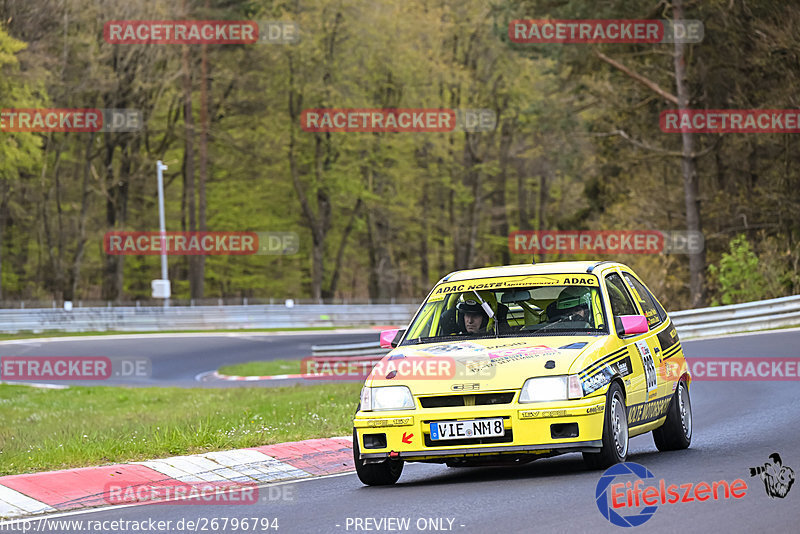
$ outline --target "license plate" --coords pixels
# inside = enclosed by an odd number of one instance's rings
[[[502,418],[493,418],[489,419],[485,419],[462,421],[454,421],[434,422],[430,423],[430,439],[435,441],[439,440],[462,439],[504,436],[504,426]]]

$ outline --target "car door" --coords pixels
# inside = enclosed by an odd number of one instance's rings
[[[658,379],[656,375],[655,360],[655,349],[658,343],[652,331],[646,333],[627,336],[619,336],[622,342],[626,345],[631,364],[634,372],[625,379],[630,379],[630,385],[626,387],[628,406],[641,405],[637,410],[629,413],[630,426],[643,422],[637,414],[644,414],[642,407],[646,402],[657,397],[658,393]],[[605,274],[604,281],[610,302],[613,326],[613,317],[625,315],[638,315],[642,313],[635,304],[628,286],[624,281],[620,272],[613,270]],[[618,335],[612,326],[610,335]]]
[[[665,340],[672,343],[666,331],[669,327],[665,311],[657,304],[649,291],[639,279],[631,272],[621,269],[623,276],[637,304],[646,318],[651,332],[654,336],[655,354],[654,360],[658,382],[658,398],[672,394],[672,386],[675,381],[674,373],[669,373],[665,367],[664,356],[665,352],[671,345],[665,345]]]

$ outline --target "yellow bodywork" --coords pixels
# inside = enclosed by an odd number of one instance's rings
[[[383,411],[357,411],[354,420],[354,433],[362,458],[442,461],[453,458],[511,454],[547,455],[570,451],[597,451],[602,444],[607,389],[612,381],[618,382],[624,391],[631,437],[662,425],[680,376],[689,381],[683,353],[669,317],[644,334],[619,337],[612,327],[605,335],[527,335],[516,337],[486,338],[403,345],[391,351],[366,381],[365,386],[374,387],[403,385],[409,387],[414,400],[414,409]],[[599,288],[593,308],[597,314],[611,316],[611,305],[603,281],[609,273],[632,277],[632,271],[623,265],[610,262],[596,265],[590,275],[585,271],[597,262],[567,262],[462,271],[440,282],[430,293],[415,322],[434,328],[439,315],[426,318],[427,305],[455,292],[476,291],[494,308],[498,303],[485,288],[510,288],[534,285],[568,285],[572,283]],[[519,403],[521,389],[527,378],[578,374],[585,389],[590,384],[601,386],[578,399],[546,402]],[[430,422],[482,420],[488,418],[502,418],[505,437],[466,439],[456,444],[430,440]],[[395,377],[385,374],[387,361],[393,356],[412,359],[447,358],[456,369],[452,376],[423,376]],[[423,407],[423,402],[436,404],[436,397],[462,396],[464,406]],[[505,400],[496,404],[476,404],[477,395],[504,394]],[[577,436],[558,437],[558,428],[577,423]],[[385,434],[385,447],[376,448],[374,439],[365,447],[364,436]],[[649,384],[644,366],[645,354],[653,359]],[[641,297],[631,288],[631,293],[641,315],[646,315],[642,308]],[[667,371],[677,367],[684,370],[681,376]],[[420,332],[409,331],[405,336],[413,340]],[[651,380],[654,367],[657,381]]]

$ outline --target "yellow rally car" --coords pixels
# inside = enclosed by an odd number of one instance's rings
[[[354,419],[353,449],[357,475],[367,485],[391,485],[399,479],[405,461],[445,463],[449,466],[471,466],[504,463],[521,464],[538,458],[579,451],[590,468],[604,468],[627,459],[629,437],[651,431],[659,451],[687,448],[691,442],[692,420],[689,392],[691,380],[675,328],[660,303],[630,269],[621,263],[603,261],[527,264],[459,271],[445,276],[430,293],[407,329],[381,332],[381,345],[394,349],[374,367],[361,392],[360,404]]]

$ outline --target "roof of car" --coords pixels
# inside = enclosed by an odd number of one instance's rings
[[[596,259],[595,261],[575,261],[553,262],[530,264],[521,264],[489,267],[467,270],[457,271],[449,274],[442,280],[455,281],[506,276],[548,274],[585,274],[590,267],[596,266],[602,262]],[[616,262],[604,261],[600,267],[604,268],[623,265]]]

